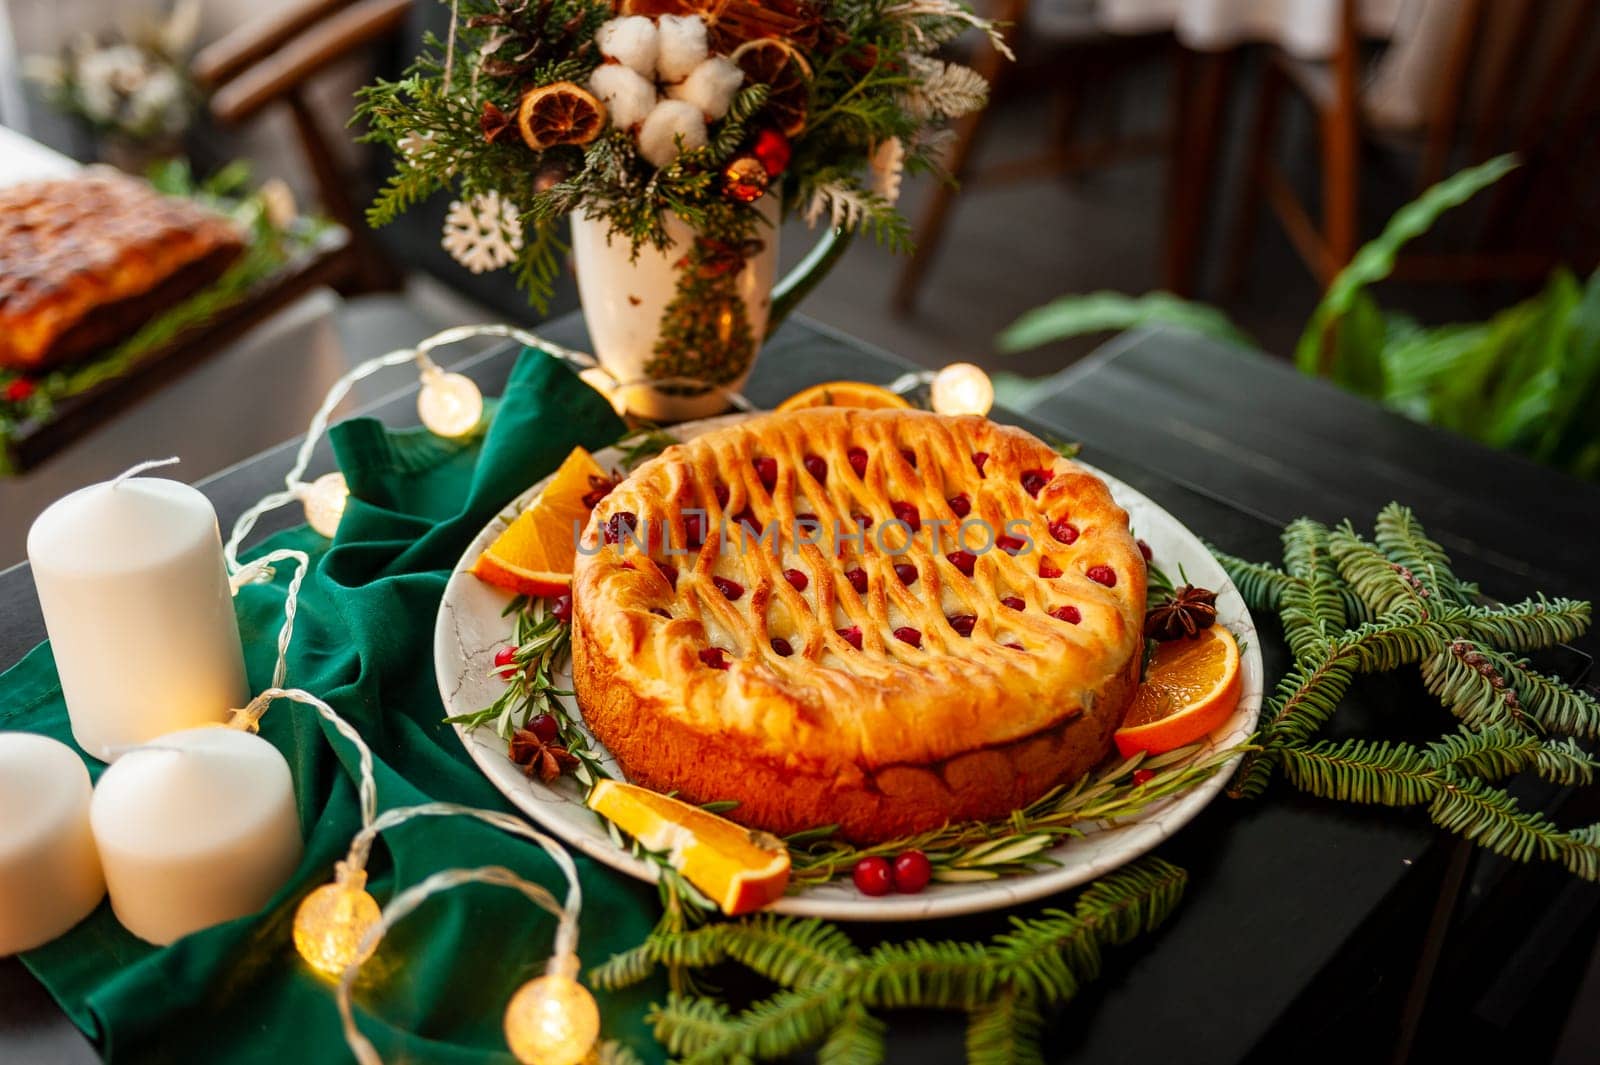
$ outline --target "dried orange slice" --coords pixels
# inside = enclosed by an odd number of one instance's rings
[[[783,401],[776,409],[781,412],[818,407],[853,407],[869,409],[908,409],[912,406],[905,398],[883,387],[856,381],[833,381],[809,387]]]
[[[764,110],[786,136],[795,137],[804,129],[808,115],[812,69],[802,53],[788,42],[773,38],[750,40],[735,49],[729,58],[745,72],[747,84],[765,84],[770,88]]]
[[[564,81],[528,90],[521,98],[517,115],[519,129],[524,142],[533,150],[542,150],[559,145],[581,145],[593,140],[605,128],[606,114],[604,105],[592,94],[572,82]]]
[[[595,503],[613,482],[585,449],[575,448],[538,496],[477,559],[470,572],[488,583],[528,596],[551,596],[561,594],[570,588],[576,551],[576,533],[586,523]]]
[[[1226,722],[1238,704],[1241,689],[1238,646],[1231,633],[1219,625],[1202,631],[1198,637],[1159,643],[1146,675],[1114,739],[1119,752],[1125,757],[1141,750],[1155,755],[1200,740]]]
[[[644,848],[666,854],[671,865],[730,916],[751,912],[781,898],[788,883],[790,864],[788,851],[777,837],[743,827],[705,810],[637,786],[613,780],[600,780],[589,794],[587,805],[636,839]]]

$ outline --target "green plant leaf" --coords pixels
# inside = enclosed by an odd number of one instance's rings
[[[1378,238],[1363,246],[1333,281],[1296,347],[1296,363],[1303,372],[1315,375],[1322,373],[1325,335],[1349,314],[1363,288],[1387,277],[1392,271],[1400,248],[1429,229],[1444,212],[1467,201],[1478,192],[1496,182],[1517,165],[1514,155],[1503,155],[1461,171],[1428,189],[1421,197],[1397,211]]]
[[[1349,311],[1339,325],[1335,339],[1336,355],[1331,374],[1332,380],[1347,390],[1374,399],[1380,398],[1387,392],[1383,356],[1389,331],[1384,316],[1373,299],[1364,293],[1357,293],[1353,299]]]
[[[1204,304],[1184,300],[1169,293],[1157,292],[1137,297],[1104,291],[1081,295],[1064,296],[1025,313],[1000,333],[996,343],[1002,352],[1013,353],[1065,338],[1108,331],[1123,331],[1143,326],[1165,325],[1240,347],[1253,349],[1257,345],[1219,310]]]

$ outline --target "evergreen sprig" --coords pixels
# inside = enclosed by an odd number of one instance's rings
[[[1428,536],[1411,510],[1392,503],[1376,516],[1373,542],[1361,537],[1348,522],[1333,530],[1302,518],[1284,530],[1284,569],[1215,553],[1253,608],[1279,611],[1295,662],[1263,709],[1255,742],[1228,788],[1236,798],[1260,795],[1279,766],[1290,785],[1318,797],[1355,803],[1424,808],[1437,825],[1511,859],[1557,861],[1583,879],[1600,879],[1600,825],[1565,831],[1540,812],[1524,810],[1498,783],[1525,771],[1562,785],[1588,786],[1599,764],[1572,738],[1600,736],[1600,700],[1535,670],[1517,653],[1551,646],[1583,635],[1592,617],[1589,603],[1539,596],[1511,605],[1480,603],[1477,587],[1456,577],[1444,548]],[[1357,676],[1417,666],[1425,686],[1460,722],[1458,730],[1424,745],[1382,740],[1317,740]]]
[[[711,997],[674,993],[650,1015],[655,1034],[673,1056],[687,1062],[768,1061],[818,1046],[821,1062],[867,1063],[883,1059],[885,1027],[875,1014],[884,1010],[924,1007],[968,1013],[968,1056],[975,1063],[1038,1061],[1043,1009],[1067,1002],[1099,974],[1103,949],[1123,944],[1162,925],[1179,904],[1187,878],[1182,869],[1149,856],[1104,877],[1080,892],[1071,910],[1051,909],[1034,919],[1012,918],[1010,929],[985,943],[917,940],[884,943],[862,952],[834,925],[818,920],[759,914],[746,920],[677,931],[658,929],[642,944],[589,973],[594,985],[612,989],[641,981],[657,966],[703,968],[733,961],[776,986],[775,994],[738,1014]]]

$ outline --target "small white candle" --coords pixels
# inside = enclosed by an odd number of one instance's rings
[[[106,891],[89,823],[92,783],[80,756],[64,744],[44,736],[19,732],[0,733],[0,956],[35,948],[62,935],[96,908]]]
[[[129,932],[163,946],[189,933],[259,911],[290,877],[301,859],[302,846],[289,766],[277,749],[257,735],[229,727],[203,727],[166,735],[150,745],[128,751],[102,775],[94,792],[90,818],[114,912]]]
[[[199,490],[172,480],[138,477],[88,486],[52,504],[35,521],[28,536],[28,553],[76,742],[92,756],[109,762],[119,751],[176,730],[224,720],[230,708],[243,706],[249,697],[239,633],[226,573],[215,511]]]

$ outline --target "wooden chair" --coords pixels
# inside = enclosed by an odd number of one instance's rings
[[[956,183],[938,181],[914,229],[914,249],[905,261],[892,295],[892,308],[899,313],[909,312],[941,242],[960,185],[985,184],[1072,174],[1130,155],[1160,151],[1168,145],[1166,133],[1120,135],[1114,130],[1091,141],[1076,136],[1084,99],[1091,87],[1108,79],[1119,63],[1151,53],[1153,37],[1106,35],[1095,26],[1091,11],[1081,19],[1069,18],[1045,32],[1029,31],[1029,0],[997,0],[990,15],[1004,26],[1005,41],[1019,55],[1016,63],[1009,61],[985,38],[968,62],[990,84],[990,105],[957,121],[946,167]],[[1056,93],[1057,107],[1050,145],[1039,155],[989,167],[979,175],[971,165],[996,103],[1008,90],[1025,85]],[[1165,37],[1155,43],[1166,46]]]
[[[1311,64],[1275,53],[1262,78],[1223,291],[1237,293],[1254,237],[1259,200],[1265,199],[1311,272],[1326,286],[1350,260],[1359,245],[1358,187],[1363,139],[1383,148],[1403,144],[1415,155],[1418,193],[1458,168],[1509,150],[1519,153],[1525,165],[1484,198],[1476,234],[1467,250],[1402,253],[1394,275],[1397,279],[1454,282],[1543,278],[1557,264],[1587,265],[1596,262],[1600,241],[1591,201],[1595,165],[1600,165],[1592,122],[1600,113],[1600,60],[1586,62],[1600,27],[1600,0],[1447,0],[1433,10],[1455,21],[1438,27],[1445,42],[1433,91],[1417,124],[1397,128],[1375,113],[1362,82],[1362,46],[1356,31],[1356,0],[1341,0],[1340,42],[1331,64]],[[1288,90],[1301,93],[1314,111],[1320,143],[1321,218],[1313,218],[1272,153]]]
[[[339,163],[332,137],[304,94],[307,82],[337,62],[395,34],[405,25],[412,4],[406,0],[291,0],[258,21],[243,26],[202,50],[192,66],[198,84],[210,91],[209,111],[221,126],[240,126],[280,102],[290,109],[302,151],[313,175],[322,211],[350,231],[349,251],[338,287],[346,293],[397,289],[403,276],[375,242],[349,190],[361,186]],[[340,128],[333,135],[347,136]]]

